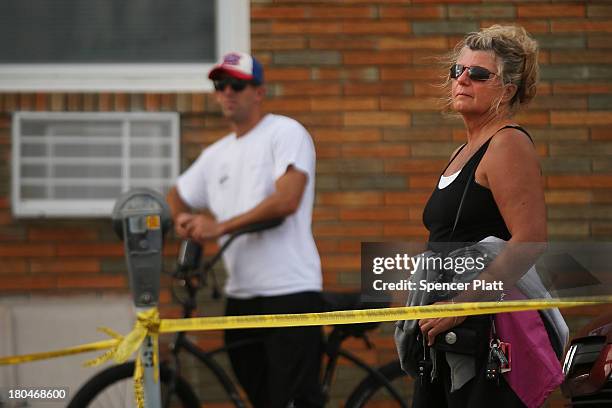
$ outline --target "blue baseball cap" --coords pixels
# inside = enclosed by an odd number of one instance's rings
[[[224,55],[222,59],[215,65],[209,73],[208,78],[213,80],[218,78],[222,74],[228,75],[239,79],[252,80],[260,84],[264,83],[263,67],[255,58],[248,54],[240,52],[231,52]]]

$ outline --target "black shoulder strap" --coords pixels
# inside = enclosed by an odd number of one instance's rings
[[[526,135],[530,140],[534,145],[534,143],[533,139],[531,136],[524,128],[518,125],[507,125],[503,127],[496,132],[497,133],[502,130],[508,128],[512,128],[520,131]],[[495,135],[494,133],[493,137]]]
[[[452,240],[456,227],[458,223],[466,195],[477,166],[473,166],[468,176],[458,207],[457,212],[451,232],[449,239],[449,242],[452,242]]]
[[[526,130],[521,127],[517,125],[506,125],[495,132],[479,149],[474,155],[475,157],[479,154],[481,155],[472,166],[465,185],[460,202],[459,203],[456,216],[450,236],[449,241],[452,241],[453,236],[460,217],[465,198],[470,185],[471,185],[473,177],[480,161],[484,155],[484,153],[488,147],[488,145],[493,137],[502,130],[508,128],[513,128],[519,130],[527,135],[533,144],[533,140]],[[459,149],[458,154],[461,149]],[[457,155],[455,154],[453,158]]]
[[[467,144],[467,143],[462,144],[460,147],[452,156],[443,170],[442,170],[441,174],[442,176],[452,162],[456,157],[463,149]]]

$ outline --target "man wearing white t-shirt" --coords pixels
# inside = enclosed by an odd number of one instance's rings
[[[320,261],[311,230],[315,175],[315,155],[313,142],[305,128],[296,121],[287,117],[263,113],[261,105],[265,95],[262,65],[249,54],[234,52],[226,55],[208,74],[215,84],[215,95],[224,115],[230,122],[233,132],[207,147],[193,164],[181,175],[167,196],[178,236],[202,242],[211,239],[223,241],[225,235],[252,223],[283,217],[285,221],[276,228],[239,237],[225,252],[224,261],[228,274],[225,290],[227,296],[226,315],[236,315],[313,312],[320,309],[320,294],[322,283]],[[253,338],[261,339],[258,343],[228,351],[237,376],[255,407],[321,407],[319,382],[321,330],[318,326],[257,330],[229,330],[225,332],[226,343]],[[192,213],[192,209],[207,209],[212,215]]]

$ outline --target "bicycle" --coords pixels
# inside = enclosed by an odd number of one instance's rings
[[[406,379],[406,374],[402,371],[398,361],[393,361],[375,369],[350,352],[341,348],[342,342],[351,337],[362,339],[369,348],[373,347],[367,338],[367,332],[377,327],[379,323],[335,325],[324,341],[324,353],[328,357],[323,369],[322,390],[327,401],[333,384],[334,375],[339,358],[346,359],[367,373],[366,377],[360,382],[350,394],[344,406],[348,408],[368,407],[370,403],[382,398],[390,398],[395,406],[404,408],[408,407],[406,402],[410,388],[407,384],[395,384]],[[161,362],[160,367],[160,375],[163,407],[170,407],[177,400],[183,408],[201,408],[199,399],[193,388],[180,374],[179,354],[185,352],[196,358],[211,372],[223,389],[230,402],[237,408],[246,408],[248,405],[239,392],[238,387],[224,369],[213,357],[231,348],[241,346],[256,340],[243,341],[208,351],[204,350],[187,338],[185,332],[179,332],[175,336],[170,348],[173,363]],[[80,388],[69,403],[67,408],[102,407],[132,407],[134,402],[132,377],[134,370],[134,361],[107,368],[96,374]],[[277,226],[283,221],[277,221],[254,224],[233,233],[215,254],[199,268],[194,267],[199,263],[199,256],[185,256],[182,245],[179,257],[185,257],[170,276],[187,291],[187,297],[182,299],[173,291],[176,300],[181,304],[183,317],[188,318],[192,316],[197,307],[196,295],[201,288],[206,285],[208,274],[234,239],[243,234],[258,232]],[[337,293],[323,292],[323,311],[348,310],[378,307],[387,307],[389,303],[367,304],[361,303],[359,293]],[[216,279],[213,286],[216,290]]]

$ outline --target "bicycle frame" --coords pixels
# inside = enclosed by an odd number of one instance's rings
[[[211,371],[222,386],[234,406],[238,408],[246,408],[246,403],[242,398],[235,383],[221,366],[215,360],[213,356],[222,352],[226,352],[230,349],[257,342],[257,339],[238,342],[208,351],[203,350],[187,338],[185,332],[179,332],[176,336],[172,346],[172,353],[176,376],[180,371],[179,355],[183,350],[195,357]],[[404,407],[401,397],[384,375],[353,354],[340,348],[341,344],[350,335],[343,333],[341,328],[335,327],[324,342],[322,346],[329,358],[323,370],[322,389],[325,400],[328,400],[337,363],[340,357],[345,358],[374,378]],[[187,299],[181,300],[176,296],[183,309],[183,318],[190,318],[197,307],[196,296],[201,287],[200,282],[206,282],[206,275],[220,258],[223,252],[238,235],[276,226],[280,223],[276,220],[269,223],[263,223],[248,227],[244,230],[232,235],[209,261],[204,262],[202,270],[198,275],[189,275],[179,278],[176,273],[173,277],[181,280],[187,292]]]
[[[175,366],[175,375],[180,374],[179,363],[179,354],[184,351],[193,356],[208,368],[223,387],[227,396],[236,408],[246,408],[247,404],[242,398],[236,385],[227,373],[214,358],[213,356],[226,352],[230,349],[239,347],[244,345],[256,343],[259,340],[255,339],[237,342],[208,351],[204,351],[198,346],[187,338],[185,332],[181,332],[176,335],[172,348],[172,353]],[[329,337],[323,346],[327,349],[326,354],[330,357],[324,368],[322,387],[325,398],[327,400],[332,387],[333,378],[337,364],[338,358],[344,358],[351,362],[371,376],[377,379],[381,384],[397,401],[401,401],[401,397],[390,382],[379,372],[377,368],[372,367],[355,355],[345,350],[330,344]],[[332,337],[334,332],[329,336]]]

